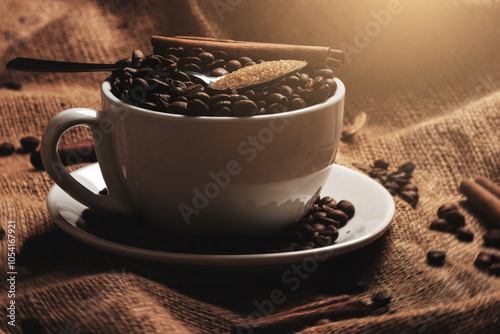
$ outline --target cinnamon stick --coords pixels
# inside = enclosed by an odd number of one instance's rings
[[[320,319],[328,317],[329,318],[366,315],[370,308],[360,300],[354,299],[347,295],[341,295],[317,302],[310,303],[299,307],[271,315],[238,325],[233,328],[232,333],[247,332],[243,330],[238,331],[238,328],[243,329],[247,329],[251,328],[255,329],[260,333],[273,333],[282,332],[288,329],[312,323]]]
[[[489,179],[483,176],[479,176],[475,181],[490,192],[499,198],[500,198],[500,186]]]
[[[500,228],[500,198],[496,196],[481,185],[471,179],[466,179],[461,182],[460,186],[460,190],[474,206],[482,212],[489,218],[491,219],[491,223],[496,225]]]
[[[230,58],[237,59],[242,56],[250,57],[256,60],[274,60],[287,59],[304,60],[308,61],[311,67],[316,69],[330,67],[342,67],[344,60],[344,54],[341,50],[337,50],[322,46],[310,46],[270,43],[252,42],[191,36],[181,36],[169,37],[153,35],[151,39],[154,54],[161,54],[171,47],[182,47],[187,49],[194,48],[201,48],[207,51],[211,51],[220,50],[226,52]]]

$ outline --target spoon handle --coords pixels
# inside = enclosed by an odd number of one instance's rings
[[[22,71],[47,72],[83,72],[106,71],[110,71],[124,68],[124,64],[110,64],[88,63],[82,63],[46,60],[19,57],[21,58],[16,58],[10,61],[5,65],[7,69]]]

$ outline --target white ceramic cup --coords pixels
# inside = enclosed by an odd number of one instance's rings
[[[337,89],[335,94],[323,103],[291,112],[247,117],[195,117],[151,111],[124,103],[113,95],[109,81],[102,83],[102,111],[83,108],[68,109],[55,116],[48,124],[43,135],[41,152],[44,166],[55,183],[76,200],[93,209],[121,214],[140,214],[158,227],[186,234],[228,234],[269,235],[284,228],[304,215],[326,182],[337,152],[342,126],[345,90],[343,83],[336,78]],[[88,126],[92,131],[99,165],[108,190],[108,195],[100,195],[90,190],[74,179],[64,167],[57,153],[58,142],[63,133],[74,126]]]

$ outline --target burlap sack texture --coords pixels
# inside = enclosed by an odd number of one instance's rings
[[[7,332],[21,332],[20,326],[48,333],[222,333],[239,317],[244,318],[257,309],[254,303],[266,299],[274,287],[286,291],[287,301],[276,310],[348,291],[352,281],[367,277],[371,282],[363,297],[383,289],[391,290],[394,297],[388,314],[357,319],[348,319],[296,331],[306,333],[352,333],[375,332],[400,333],[496,333],[500,325],[500,280],[477,270],[472,264],[479,251],[486,250],[499,254],[497,250],[484,248],[481,237],[485,230],[485,219],[475,210],[462,202],[462,210],[476,238],[470,243],[458,242],[454,236],[427,230],[439,204],[462,201],[457,185],[463,178],[484,175],[500,183],[500,67],[499,4],[492,1],[402,1],[377,32],[372,22],[380,11],[389,9],[390,1],[237,1],[150,1],[146,2],[46,0],[34,2],[3,1],[0,5],[2,36],[0,40],[1,64],[17,56],[97,62],[113,61],[127,56],[134,47],[150,51],[149,39],[152,34],[205,36],[249,40],[347,47],[347,65],[336,73],[347,85],[346,113],[348,117],[362,111],[368,113],[368,124],[351,140],[340,145],[337,163],[349,166],[356,162],[369,163],[378,158],[387,158],[393,167],[410,160],[418,164],[413,179],[420,189],[420,202],[415,210],[396,197],[397,209],[392,225],[383,237],[368,247],[324,264],[293,292],[280,280],[282,272],[267,274],[223,275],[183,271],[182,275],[174,268],[141,267],[78,243],[55,227],[46,209],[45,198],[52,183],[46,173],[33,170],[26,155],[18,154],[0,160],[0,225],[5,228],[9,219],[16,222],[17,247],[24,249],[18,257],[18,272],[16,285],[17,327],[11,328],[2,315],[1,328]],[[22,84],[22,90],[0,89],[0,141],[18,142],[25,135],[41,136],[47,121],[62,109],[73,107],[100,108],[99,86],[104,74],[33,74],[0,70],[0,83],[17,82]],[[447,250],[447,260],[443,268],[432,268],[425,263],[425,253],[433,248]],[[5,283],[6,243],[1,241],[1,281]],[[85,137],[88,133],[80,129],[69,134],[67,140]],[[3,310],[7,299],[5,289],[0,289]],[[360,36],[368,28],[372,29],[364,40]]]

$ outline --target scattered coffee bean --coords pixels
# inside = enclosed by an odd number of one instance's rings
[[[8,81],[1,84],[0,87],[12,90],[21,90],[22,88],[22,84],[17,82]]]
[[[465,226],[465,219],[463,215],[460,212],[456,211],[450,211],[446,213],[441,217],[444,219],[449,223],[451,227],[456,229],[457,228]]]
[[[494,264],[490,266],[488,270],[489,274],[497,276],[500,276],[500,264]]]
[[[31,153],[30,157],[30,161],[33,167],[38,170],[45,170],[45,169],[42,162],[41,155],[39,151],[35,151]]]
[[[493,262],[493,259],[492,254],[491,254],[484,252],[480,252],[477,257],[474,263],[474,265],[480,269],[488,269]]]
[[[427,254],[427,261],[430,265],[437,266],[441,266],[444,262],[446,257],[446,253],[443,251],[429,251]]]
[[[474,236],[473,232],[468,229],[464,227],[458,227],[455,232],[459,240],[468,242],[473,241],[474,237]]]
[[[37,138],[30,136],[26,137],[21,138],[20,142],[22,147],[27,151],[30,152],[36,150],[40,143],[40,140]]]
[[[500,246],[500,229],[490,229],[486,231],[487,232],[483,235],[483,239],[484,241],[486,246],[496,247],[499,248]]]
[[[449,224],[445,219],[439,218],[434,220],[433,220],[430,225],[430,229],[438,231],[448,231],[450,227],[449,228]]]
[[[443,218],[448,214],[451,212],[455,212],[458,211],[458,207],[453,203],[445,203],[438,208],[437,214],[439,218]]]
[[[0,145],[0,156],[8,156],[14,153],[15,149],[14,145],[11,143],[5,142],[1,144]]]
[[[5,233],[6,234],[4,229],[1,227],[0,228],[0,240],[1,240],[5,237]]]
[[[383,159],[377,159],[379,160],[375,160],[374,165],[375,168],[379,168],[387,170],[390,164],[387,160]]]
[[[387,306],[390,302],[392,298],[392,294],[389,291],[385,290],[375,293],[371,298],[373,303],[373,307],[376,308],[381,308]]]

